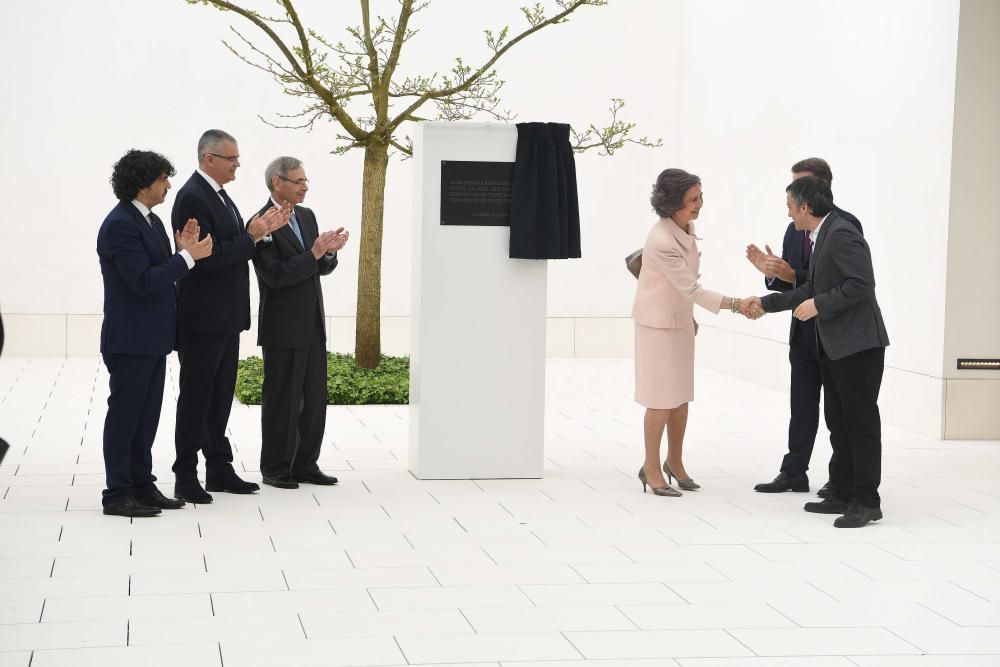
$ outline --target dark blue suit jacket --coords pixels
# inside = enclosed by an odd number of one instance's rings
[[[789,223],[784,236],[781,257],[795,270],[796,280],[795,285],[776,277],[769,280],[765,278],[765,284],[768,289],[783,292],[792,290],[795,286],[805,283],[808,279],[808,265],[805,260],[804,253],[804,244],[808,232],[796,230],[793,223]],[[863,235],[863,230],[860,221],[852,214],[834,206],[832,211],[850,223]],[[813,327],[815,323],[811,321],[803,322],[791,317],[789,344],[793,342],[802,326]],[[814,341],[814,336],[810,331],[807,340]]]
[[[196,266],[178,285],[178,331],[182,342],[186,333],[235,334],[248,329],[250,324],[249,270],[248,263],[256,254],[254,239],[246,232],[242,219],[234,220],[217,193],[199,172],[194,172],[178,192],[172,209],[171,218],[173,230],[181,230],[189,218],[196,218],[199,224],[202,238],[209,233],[213,238],[213,248],[210,256],[198,261]]]
[[[153,234],[148,222],[131,202],[122,201],[111,211],[101,225],[97,240],[97,248],[104,285],[104,317],[101,334],[100,351],[105,354],[166,355],[174,348],[176,327],[176,300],[175,281],[189,272],[183,256],[173,255]]]

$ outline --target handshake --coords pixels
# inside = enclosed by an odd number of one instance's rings
[[[769,280],[777,278],[794,286],[796,282],[796,274],[794,268],[786,261],[773,253],[770,247],[765,244],[765,251],[761,251],[757,245],[749,244],[746,250],[746,256],[748,261]],[[752,297],[741,300],[739,308],[734,308],[732,312],[739,312],[750,319],[756,319],[763,315],[764,311],[759,297]],[[807,321],[819,315],[814,298],[809,298],[798,305],[793,312],[793,317],[801,321]]]
[[[733,299],[732,312],[737,312],[752,320],[756,320],[765,314],[760,297],[756,296],[740,299]]]

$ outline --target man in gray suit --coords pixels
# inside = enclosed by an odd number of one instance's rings
[[[833,452],[830,468],[833,494],[821,502],[806,503],[804,509],[808,512],[843,515],[834,521],[835,527],[854,528],[882,518],[878,490],[881,474],[881,424],[877,401],[884,368],[884,348],[890,344],[875,295],[875,282],[870,250],[863,236],[853,225],[836,212],[829,183],[812,175],[794,180],[786,189],[788,210],[796,229],[808,231],[812,246],[808,280],[793,290],[749,299],[757,312],[775,312],[794,309],[793,315],[802,322],[816,317],[816,333],[825,399],[825,415]]]

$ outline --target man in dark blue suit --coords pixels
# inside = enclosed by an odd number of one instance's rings
[[[774,493],[788,491],[809,492],[807,472],[818,428],[820,414],[819,405],[822,385],[821,368],[816,342],[816,320],[811,319],[803,321],[793,317],[791,321],[789,340],[789,357],[791,368],[790,395],[790,416],[788,432],[788,453],[784,456],[778,476],[773,481],[754,485],[757,492]],[[766,288],[781,292],[790,291],[807,281],[811,249],[807,231],[796,230],[794,223],[789,223],[784,236],[781,258],[772,254],[770,247],[765,246],[766,254],[754,245],[747,246],[747,259],[764,274]],[[791,166],[793,181],[805,176],[813,176],[832,184],[832,171],[825,159],[813,157],[802,160]],[[862,233],[861,223],[855,216],[835,206],[832,210]],[[828,481],[818,492],[821,497],[830,497],[830,485]]]
[[[119,202],[102,223],[96,241],[104,287],[104,311],[100,347],[111,380],[103,440],[107,487],[103,492],[103,514],[136,517],[156,516],[163,509],[179,509],[185,502],[167,498],[156,488],[151,451],[158,425],[164,388],[166,356],[174,349],[176,321],[175,281],[189,272],[197,260],[211,254],[212,237],[200,241],[197,222],[190,219],[175,237],[179,252],[173,255],[163,223],[150,209],[163,202],[170,185],[168,178],[176,172],[166,158],[153,152],[130,150],[114,165],[111,183]]]
[[[235,204],[223,186],[235,179],[240,163],[237,143],[231,135],[220,130],[207,130],[198,141],[198,168],[180,189],[175,199],[171,216],[173,228],[179,231],[190,217],[197,219],[203,235],[211,235],[214,241],[211,254],[178,283],[178,352],[181,366],[175,432],[176,459],[173,468],[176,478],[174,497],[190,502],[208,504],[214,499],[201,485],[197,477],[198,451],[204,455],[207,490],[244,494],[257,492],[259,485],[240,478],[234,469],[232,447],[226,433],[236,382],[240,333],[250,327],[249,261],[256,256],[256,242],[287,223],[290,207],[272,209],[244,223]]]

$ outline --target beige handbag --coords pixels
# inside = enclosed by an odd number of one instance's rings
[[[625,259],[626,266],[629,272],[638,280],[642,265],[642,256],[643,248],[639,248],[639,249],[629,254]]]

